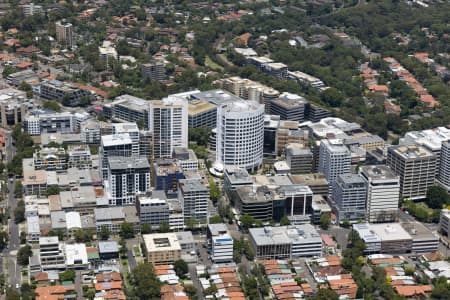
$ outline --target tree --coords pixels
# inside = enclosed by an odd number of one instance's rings
[[[127,258],[128,248],[127,249],[127,244],[125,239],[121,238],[119,242],[120,247],[119,251],[120,257],[124,259]]]
[[[193,285],[185,285],[184,288],[185,292],[189,298],[190,299],[197,299],[197,290],[195,286]]]
[[[85,96],[86,97],[82,97],[80,100],[80,106],[86,106],[90,105],[92,100],[91,101],[91,97]]]
[[[25,244],[27,239],[27,235],[25,231],[21,231],[20,234],[20,242],[21,244]]]
[[[186,226],[188,229],[193,230],[195,229],[196,223],[197,223],[195,218],[192,217],[187,220],[186,221]]]
[[[141,227],[141,234],[148,234],[152,233],[152,229],[151,225],[150,225],[146,223],[144,224],[142,224]]]
[[[3,78],[7,78],[10,74],[17,72],[18,72],[18,69],[15,67],[8,65],[6,65],[3,69],[3,70],[2,74]]]
[[[90,289],[86,289],[86,291],[83,291],[83,297],[88,299],[91,300],[95,298],[95,296],[96,292],[94,288],[88,288]]]
[[[122,223],[120,227],[120,231],[119,234],[121,238],[128,239],[133,238],[135,234],[134,229],[134,225],[131,223],[125,221],[125,222]]]
[[[110,236],[110,232],[108,228],[106,227],[102,227],[99,233],[99,236],[101,240],[108,240]]]
[[[43,102],[42,107],[46,109],[52,110],[56,112],[60,112],[61,111],[61,107],[59,103],[57,101],[53,100],[49,101],[47,101]]]
[[[280,221],[280,225],[282,226],[286,226],[291,224],[291,223],[288,217],[287,216],[283,216]]]
[[[130,294],[136,298],[141,300],[160,299],[160,293],[161,283],[156,276],[153,268],[151,264],[145,263],[140,263],[131,271],[130,276]]]
[[[159,226],[159,230],[161,233],[165,233],[170,231],[170,227],[168,222],[166,221],[162,221],[164,222],[161,222]]]
[[[208,181],[209,182],[210,194],[210,199],[214,202],[218,201],[220,196],[220,190],[214,180],[210,178]]]
[[[337,107],[341,106],[342,102],[343,102],[344,98],[340,91],[335,88],[331,87],[322,92],[321,97],[322,101],[333,107]]]
[[[29,259],[32,255],[32,249],[30,245],[25,245],[18,250],[17,255],[17,261],[19,265],[25,266],[29,264]]]
[[[18,88],[19,90],[24,91],[27,93],[27,97],[30,98],[33,96],[32,88],[31,85],[24,81],[23,81],[19,84]]]
[[[339,300],[339,296],[337,293],[330,289],[326,288],[320,288],[315,296],[310,299],[315,300]]]
[[[25,221],[25,204],[23,200],[19,200],[21,201],[18,201],[17,206],[14,211],[14,220],[16,224],[18,224],[24,221]]]
[[[5,300],[21,300],[21,296],[19,292],[12,288],[8,288],[6,291],[6,296]]]
[[[174,269],[178,277],[183,278],[185,278],[185,274],[188,273],[188,266],[186,262],[184,260],[180,259],[174,262]]]
[[[450,203],[450,197],[446,190],[440,186],[434,185],[429,188],[426,195],[427,197],[427,203],[429,207],[435,209],[439,209],[443,207],[443,205],[449,205]]]
[[[199,146],[206,146],[208,143],[209,137],[211,133],[211,128],[207,127],[201,127],[197,128],[189,128],[188,137],[189,141],[194,142]]]
[[[209,222],[211,224],[216,224],[221,223],[223,222],[221,217],[219,215],[215,215],[215,216],[210,217]]]
[[[246,230],[251,227],[252,227],[255,222],[255,220],[253,216],[246,214],[245,214],[240,217],[240,221],[244,229]]]
[[[143,130],[145,126],[144,120],[140,119],[136,121],[137,127],[138,125],[139,130]]]
[[[450,294],[450,285],[447,281],[447,278],[443,277],[439,277],[437,280],[431,293],[431,298],[434,299],[447,299]]]
[[[63,272],[59,273],[59,280],[62,282],[69,281],[74,282],[76,275],[75,271],[73,270],[66,270]]]
[[[351,224],[350,223],[348,219],[344,219],[342,223],[342,227],[347,228],[349,228]]]
[[[216,285],[213,283],[206,289],[205,290],[205,295],[214,295],[216,294],[218,290]]]
[[[323,213],[320,218],[320,225],[322,229],[327,230],[329,226],[330,220],[331,218],[329,213]]]
[[[48,236],[57,236],[60,241],[64,240],[65,238],[65,232],[61,229],[57,229],[55,230],[51,230],[48,232]]]
[[[58,195],[60,193],[60,189],[58,185],[51,185],[50,187],[49,185],[46,191],[46,193],[47,197],[53,195]]]
[[[90,230],[77,229],[74,233],[74,238],[76,242],[80,243],[84,243],[89,242],[93,240],[93,232]]]
[[[6,247],[8,243],[9,237],[8,233],[4,231],[0,231],[0,251],[3,251]]]
[[[15,181],[14,192],[15,198],[22,198],[23,194],[23,186],[21,181],[20,180],[16,180],[18,181]]]

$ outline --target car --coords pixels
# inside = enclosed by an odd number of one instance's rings
[[[20,288],[20,284],[18,282],[16,285],[16,289],[19,289]]]

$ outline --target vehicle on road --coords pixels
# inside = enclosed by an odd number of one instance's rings
[[[18,282],[16,285],[16,289],[19,289],[20,288],[20,284]]]

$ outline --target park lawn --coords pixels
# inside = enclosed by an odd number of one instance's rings
[[[205,65],[212,69],[212,70],[219,71],[223,71],[224,69],[224,68],[215,62],[208,56],[206,56],[205,59]]]

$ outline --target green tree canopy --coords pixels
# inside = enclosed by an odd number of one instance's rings
[[[56,112],[60,112],[61,111],[61,107],[59,103],[57,101],[53,100],[49,101],[47,101],[43,102],[42,107],[46,109],[52,110]]]
[[[102,227],[99,233],[99,236],[101,240],[108,240],[110,236],[111,233],[110,232],[108,228],[106,227]]]
[[[161,233],[165,233],[170,231],[170,227],[168,222],[164,221],[165,222],[161,222],[159,226],[159,230]]]
[[[288,217],[287,216],[283,216],[280,221],[280,225],[283,226],[291,225],[289,224],[291,223]]]
[[[123,238],[126,239],[133,238],[135,234],[134,230],[134,225],[131,223],[125,221],[121,224],[120,229],[119,235]]]
[[[449,205],[450,203],[450,197],[446,190],[439,186],[435,185],[430,187],[427,191],[426,198],[427,196],[427,203],[429,207],[435,209],[439,209],[443,207],[443,205]]]
[[[221,217],[219,215],[215,215],[215,216],[210,217],[209,222],[211,224],[216,224],[221,223],[223,222]]]
[[[29,264],[29,259],[32,255],[32,249],[30,245],[25,245],[18,250],[17,255],[17,261],[19,265],[25,266]]]
[[[74,282],[76,275],[75,271],[73,270],[66,270],[63,272],[59,273],[59,280],[62,282],[69,281]]]
[[[0,251],[4,250],[6,247],[8,243],[9,237],[8,233],[4,231],[0,231]]]
[[[188,273],[188,264],[183,260],[181,259],[174,262],[174,269],[178,277],[179,276],[181,278],[185,278],[185,274]]]
[[[130,276],[130,286],[129,291],[136,299],[143,300],[153,300],[160,299],[160,293],[161,283],[156,276],[153,268],[151,264],[145,263],[140,263],[131,271]]]

